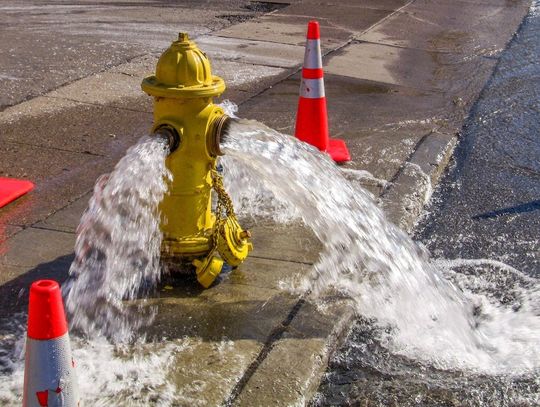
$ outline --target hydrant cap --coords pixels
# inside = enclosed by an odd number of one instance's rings
[[[212,75],[211,71],[210,62],[207,57],[197,46],[194,42],[190,41],[187,33],[180,33],[177,41],[173,42],[169,48],[161,55],[156,67],[156,74],[145,78],[141,86],[144,91],[152,96],[176,98],[191,98],[219,96],[225,89],[225,84],[222,78]]]

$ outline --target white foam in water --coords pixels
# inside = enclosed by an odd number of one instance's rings
[[[504,372],[513,372],[517,369],[524,371],[533,371],[539,367],[540,355],[540,286],[537,279],[528,276],[512,267],[498,261],[487,259],[457,259],[453,260],[437,260],[436,264],[446,278],[453,282],[464,292],[470,303],[474,304],[476,317],[480,322],[479,330],[487,338],[486,345],[496,351],[498,367]]]
[[[359,170],[347,168],[341,168],[341,171],[344,177],[350,181],[358,181],[365,184],[369,185],[373,185],[385,188],[391,183],[383,179],[378,178],[369,172],[365,170]]]
[[[531,16],[536,16],[540,15],[540,0],[533,0],[531,4],[530,9],[529,11]]]
[[[177,398],[176,391],[168,376],[176,353],[185,351],[189,347],[189,343],[183,340],[163,343],[146,343],[142,340],[131,344],[113,344],[101,337],[90,341],[71,335],[71,344],[76,365],[81,398],[85,406],[117,406],[121,405],[140,406],[156,405],[165,406],[172,406]],[[0,357],[0,405],[10,406],[21,405],[24,376],[24,348],[25,328],[22,323],[27,317],[26,316],[13,318],[9,327],[2,327],[10,333],[0,341],[4,353]],[[16,320],[18,327],[12,325]]]
[[[114,345],[103,339],[98,339],[87,342],[79,340],[73,342],[75,360],[77,360],[80,391],[86,405],[99,406],[127,405],[134,406],[145,406],[152,405],[169,406],[174,405],[176,394],[176,388],[171,382],[168,376],[174,362],[176,353],[185,351],[187,346],[179,341],[162,344],[138,342],[129,346],[125,344]]]
[[[154,138],[146,137],[132,147],[118,163],[112,173],[101,177],[97,182],[87,210],[81,217],[75,249],[75,259],[69,271],[70,278],[63,288],[66,310],[70,318],[71,327],[82,331],[91,337],[102,334],[116,341],[130,340],[135,330],[152,319],[151,309],[138,307],[132,309],[126,306],[126,302],[153,288],[160,278],[159,262],[161,241],[160,220],[158,206],[167,190],[167,182],[172,176],[165,166],[165,158],[169,151],[164,142]]]
[[[286,208],[291,208],[325,245],[311,277],[300,288],[311,291],[317,296],[330,289],[336,289],[348,295],[356,301],[358,312],[364,316],[376,318],[381,324],[393,327],[385,345],[393,352],[429,362],[438,368],[468,368],[492,373],[499,372],[521,373],[540,367],[540,356],[537,349],[540,320],[537,297],[530,298],[528,305],[518,309],[510,309],[486,298],[478,315],[479,297],[474,297],[467,287],[458,287],[442,274],[423,251],[403,232],[388,222],[382,212],[376,205],[369,193],[347,181],[337,166],[326,156],[307,145],[253,121],[241,120],[232,125],[224,147],[227,159],[225,169],[227,188],[236,191],[243,188],[256,190],[262,184],[277,203]],[[532,287],[526,290],[538,290],[537,280],[531,280]],[[254,193],[255,200],[251,204],[256,207],[260,201]],[[278,213],[274,220],[279,221],[282,215]]]

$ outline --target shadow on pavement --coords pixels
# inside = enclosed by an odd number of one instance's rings
[[[476,220],[479,219],[486,219],[495,218],[499,216],[517,214],[535,211],[540,209],[540,200],[535,200],[529,202],[514,206],[486,212],[482,214],[472,216],[472,219]]]

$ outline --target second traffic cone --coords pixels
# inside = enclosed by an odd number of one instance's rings
[[[34,188],[34,184],[30,181],[11,178],[0,177],[0,208],[4,206],[25,194]]]
[[[66,319],[59,284],[53,280],[40,280],[31,284],[28,317],[28,328],[26,344],[24,381],[23,402],[23,407],[63,406],[72,407],[79,406],[79,395],[75,371],[75,364],[72,356]]]
[[[308,26],[306,48],[305,53],[296,121],[295,136],[299,139],[310,144],[327,153],[337,162],[351,161],[350,155],[344,140],[329,138],[327,111],[320,44],[320,29],[317,21],[309,21]]]

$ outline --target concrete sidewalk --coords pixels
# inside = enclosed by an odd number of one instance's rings
[[[0,62],[4,109],[0,114],[0,175],[27,178],[37,182],[35,192],[0,210],[0,317],[5,317],[24,309],[26,295],[19,295],[35,278],[52,277],[63,280],[71,263],[76,228],[97,176],[111,170],[124,151],[151,128],[151,99],[140,91],[141,78],[153,70],[160,53],[180,31],[188,31],[212,61],[214,72],[224,78],[229,88],[223,97],[240,104],[239,116],[256,119],[289,134],[293,131],[307,21],[312,18],[320,20],[331,134],[346,140],[354,160],[344,167],[369,171],[375,180],[366,179],[365,186],[380,198],[390,218],[407,230],[413,224],[450,157],[463,122],[493,70],[499,56],[529,8],[526,1],[383,0],[344,1],[335,6],[317,0],[264,3],[241,1],[208,3],[204,9],[195,1],[177,9],[166,2],[132,3],[112,8],[107,3],[91,2],[81,7],[52,2],[46,14],[29,1],[23,14],[17,14],[18,3],[3,5],[7,43],[18,44],[5,52],[12,56],[7,66]],[[258,225],[253,228],[255,250],[248,261],[219,284],[203,291],[188,283],[153,299],[160,311],[151,333],[159,337],[190,337],[199,340],[193,353],[179,355],[172,377],[180,394],[187,395],[194,390],[192,370],[207,378],[204,390],[192,395],[210,405],[289,405],[306,403],[317,388],[330,353],[345,333],[354,315],[344,299],[328,298],[332,304],[324,314],[303,298],[280,291],[278,281],[303,276],[318,257],[320,244],[300,226]],[[58,59],[46,53],[48,47],[34,47],[35,40],[58,42]],[[217,365],[215,347],[226,336],[232,345],[220,354]],[[15,27],[30,13],[29,27],[23,35]],[[59,10],[69,11],[69,17],[61,17]]]

